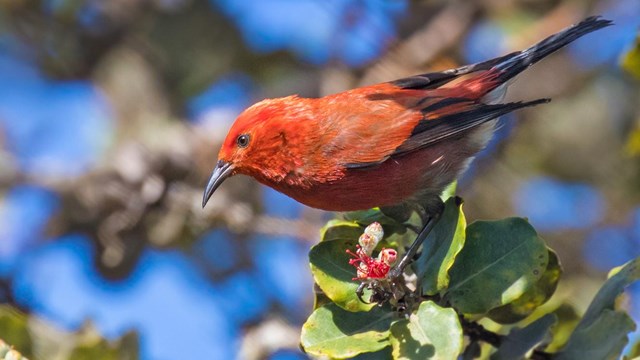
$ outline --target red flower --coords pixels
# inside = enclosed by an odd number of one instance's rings
[[[377,279],[385,278],[391,267],[395,261],[398,253],[392,249],[387,249],[383,248],[380,253],[378,259],[373,258],[364,251],[360,245],[356,245],[356,251],[355,253],[347,249],[346,252],[354,258],[349,260],[349,264],[357,268],[357,277],[352,278],[352,280]]]
[[[385,235],[382,226],[378,222],[374,222],[365,228],[364,232],[359,238],[359,245],[356,245],[356,251],[355,253],[350,250],[345,251],[354,258],[349,260],[349,264],[357,268],[357,276],[352,280],[378,279],[385,278],[391,267],[395,263],[397,256],[397,252],[392,249],[387,249],[383,248],[376,259],[371,256],[375,248]]]

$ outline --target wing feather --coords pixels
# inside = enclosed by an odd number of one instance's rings
[[[551,99],[539,99],[534,101],[524,102],[516,102],[501,104],[487,104],[475,102],[467,105],[463,111],[458,111],[440,116],[436,119],[432,120],[423,120],[415,127],[410,137],[391,154],[391,157],[398,156],[427,147],[433,144],[459,135],[488,121],[492,120],[515,110],[522,108],[549,102]],[[455,106],[460,102],[452,102],[451,99],[443,99],[448,103],[444,106]],[[431,105],[432,109],[436,107],[437,104]],[[428,110],[424,117],[428,116]]]

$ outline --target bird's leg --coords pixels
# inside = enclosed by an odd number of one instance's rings
[[[432,230],[435,226],[439,219],[441,215],[442,211],[439,211],[428,217],[422,229],[416,238],[402,258],[398,264],[394,268],[390,270],[387,276],[390,279],[396,279],[400,277],[403,273],[405,269],[413,259],[417,252],[419,248]]]

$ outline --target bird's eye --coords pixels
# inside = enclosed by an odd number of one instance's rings
[[[248,146],[250,138],[248,134],[243,134],[237,137],[237,144],[240,148],[244,148]]]

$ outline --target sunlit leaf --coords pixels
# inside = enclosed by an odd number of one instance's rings
[[[374,352],[369,352],[360,354],[350,359],[351,360],[387,360],[391,359],[392,355],[392,350],[391,346],[387,346],[381,350]]]
[[[579,358],[602,359],[616,359],[628,341],[628,333],[635,329],[635,325],[632,319],[625,313],[615,310],[615,301],[625,288],[640,278],[640,258],[636,258],[625,265],[613,271],[614,275],[609,278],[598,292],[589,306],[582,319],[577,326],[566,344],[557,355],[557,359],[575,359]]]
[[[552,296],[555,291],[562,272],[562,269],[557,256],[552,250],[548,249],[548,262],[547,267],[540,279],[520,297],[509,303],[500,307],[491,310],[488,315],[493,320],[500,323],[508,324],[517,322],[525,318],[535,311],[536,308],[543,304]]]
[[[526,220],[519,218],[509,218],[497,221],[481,221],[475,222],[467,227],[465,245],[458,255],[450,272],[450,282],[446,297],[456,309],[464,313],[473,314],[480,314],[513,301],[521,296],[539,280],[547,266],[548,254],[546,246]]]
[[[452,266],[457,255],[464,246],[466,221],[462,209],[462,200],[458,197],[453,197],[446,201],[443,213],[440,219],[424,242],[422,253],[415,263],[416,273],[418,277],[421,281],[423,292],[430,295],[434,295],[448,286],[449,282],[449,270]]]
[[[450,308],[443,308],[430,301],[424,301],[420,306],[416,313],[411,314],[409,318],[397,321],[391,327],[391,336],[390,340],[393,350],[393,358],[397,360],[424,359],[454,359],[463,351],[463,332],[456,312]]]
[[[349,221],[336,219],[332,219],[320,230],[321,236],[321,241],[342,240],[348,240],[357,239],[364,232],[364,227],[353,221]]]
[[[551,329],[552,337],[551,341],[545,350],[549,352],[556,352],[565,345],[580,320],[580,317],[572,306],[568,304],[563,304],[553,311],[553,314],[557,317],[558,321],[556,325]]]
[[[445,202],[450,198],[455,196],[458,184],[456,180],[446,187],[440,196],[441,200]]]
[[[324,293],[317,283],[314,283],[314,299],[313,308],[314,310],[326,304],[331,302],[331,301]]]
[[[356,270],[354,266],[349,265],[350,256],[346,252],[347,249],[355,251],[357,239],[350,240],[338,240],[321,242],[312,247],[309,253],[312,274],[316,283],[328,298],[339,306],[350,311],[367,311],[375,305],[362,303],[355,294],[360,282],[352,280],[356,275]],[[370,295],[369,290],[366,290],[364,299],[368,299]]]
[[[311,355],[320,356],[325,356],[338,359],[350,358],[359,354],[379,351],[389,346],[389,329],[394,318],[394,313],[383,308],[377,307],[368,312],[352,312],[346,311],[334,304],[328,304],[315,310],[302,327],[301,344],[304,350]]]

